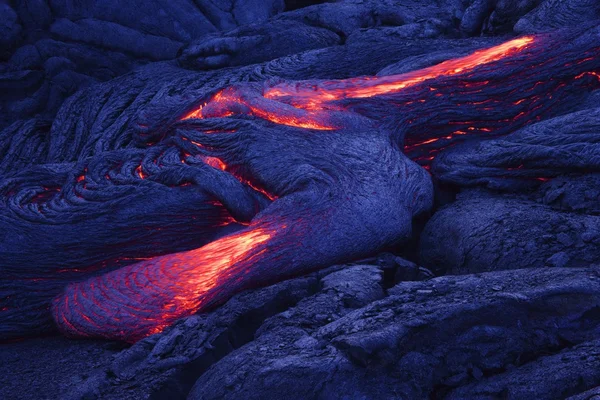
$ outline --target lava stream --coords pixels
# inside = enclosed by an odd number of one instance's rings
[[[344,80],[285,83],[265,89],[262,84],[248,83],[219,90],[210,100],[193,110],[189,110],[181,119],[223,118],[233,115],[251,115],[278,124],[305,129],[335,131],[327,135],[314,135],[331,141],[306,141],[306,146],[315,145],[300,158],[292,158],[290,163],[316,164],[336,152],[346,151],[347,142],[334,142],[357,133],[356,146],[368,148],[377,134],[392,135],[389,131],[363,130],[358,120],[380,121],[389,116],[391,122],[402,126],[404,153],[410,158],[426,166],[443,149],[466,136],[491,132],[495,135],[512,132],[523,125],[556,114],[552,108],[600,85],[598,43],[587,43],[585,48],[568,48],[568,38],[544,49],[534,37],[523,37],[470,55],[406,74],[383,77],[362,77]],[[289,269],[299,274],[318,264],[305,249],[297,255],[290,249],[299,248],[298,239],[280,222],[285,218],[295,217],[299,206],[293,202],[286,208],[278,208],[282,203],[286,205],[288,193],[272,203],[274,214],[267,225],[252,221],[249,229],[218,240],[198,249],[154,258],[70,286],[53,303],[54,317],[61,330],[71,335],[105,337],[133,341],[160,331],[177,320],[223,301],[245,288],[281,277],[280,270]],[[339,261],[361,245],[370,246],[367,251],[375,251],[373,244],[381,234],[378,230],[384,218],[371,213],[381,219],[363,240],[348,246],[347,235],[341,234],[340,245],[318,254],[318,263],[327,255],[327,266]],[[251,162],[246,157],[230,167],[228,158],[220,158],[215,143],[205,146],[200,139],[188,141],[202,149],[203,160],[206,164],[236,176],[236,166]],[[386,210],[389,203],[384,195],[392,182],[402,181],[394,177],[365,193],[344,193],[343,199],[358,199],[374,203],[385,200],[377,210]],[[310,240],[331,242],[331,236],[356,219],[354,211],[347,221],[317,219],[310,223],[320,227],[327,226],[326,236],[306,235]],[[364,174],[368,169],[356,170],[340,164],[340,176],[365,185],[369,183]],[[384,148],[397,155],[399,145],[386,136]],[[258,190],[262,183],[268,188],[277,177],[265,183],[236,178]],[[511,57],[516,57],[500,65],[504,70],[494,67],[475,69]],[[372,154],[367,152],[354,160],[362,167]],[[264,149],[262,140],[280,140],[257,135],[260,152]],[[146,172],[140,167],[136,172],[140,179],[146,178]],[[257,164],[255,168],[274,168],[272,164]],[[524,53],[535,42],[537,52]],[[253,273],[263,267],[261,279]],[[345,210],[337,205],[326,210]],[[412,193],[399,191],[398,198]],[[272,199],[279,195],[263,192]],[[307,204],[312,216],[314,204]],[[281,169],[295,166],[277,164]],[[392,166],[402,158],[393,158]],[[353,161],[352,156],[340,163]],[[441,77],[447,78],[422,84]],[[381,177],[373,172],[369,177]]]
[[[134,342],[148,335],[159,332],[180,318],[191,315],[212,302],[215,289],[231,275],[240,274],[240,264],[249,265],[266,249],[266,243],[278,229],[266,228],[255,228],[222,238],[197,249],[158,257],[130,265],[84,282],[69,285],[63,294],[54,300],[53,313],[57,324],[62,331],[75,336],[103,337]]]
[[[476,51],[468,56],[447,61],[431,67],[403,74],[379,77],[361,77],[334,81],[283,83],[267,89],[259,95],[254,95],[236,87],[225,89],[218,92],[207,102],[186,113],[181,119],[199,119],[215,117],[226,117],[237,114],[249,114],[278,124],[316,130],[333,130],[341,127],[332,121],[332,113],[324,111],[326,104],[343,99],[364,98],[393,93],[434,78],[463,74],[479,66],[497,61],[518,54],[534,42],[534,37],[528,36],[509,41],[488,49]]]
[[[477,51],[470,55],[464,57],[446,61],[427,68],[402,74],[378,77],[360,77],[343,80],[326,82],[319,86],[302,82],[293,84],[283,83],[266,90],[265,97],[272,99],[291,97],[293,104],[300,108],[313,109],[322,109],[325,103],[344,99],[357,98],[364,98],[394,93],[425,81],[443,76],[449,76],[463,74],[470,71],[479,66],[497,61],[507,57],[513,56],[525,49],[534,42],[534,37],[528,36],[509,41],[491,48]]]

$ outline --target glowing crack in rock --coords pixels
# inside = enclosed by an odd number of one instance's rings
[[[327,103],[343,99],[358,98],[364,98],[393,93],[410,87],[423,82],[443,76],[449,76],[467,73],[479,66],[497,61],[507,57],[513,56],[525,49],[534,42],[534,37],[529,36],[512,40],[491,48],[477,51],[468,56],[451,60],[423,69],[403,74],[378,77],[361,77],[338,81],[327,82],[319,87],[301,82],[293,84],[282,83],[265,91],[265,97],[272,99],[291,97],[291,102],[298,107],[310,109],[320,109]]]

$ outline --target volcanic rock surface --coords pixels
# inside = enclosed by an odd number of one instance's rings
[[[600,49],[600,3],[594,0],[456,0],[222,1],[200,0],[107,2],[27,0],[0,3],[0,339],[0,398],[205,399],[337,399],[591,399],[600,394]],[[172,283],[151,268],[153,256],[177,265],[168,257],[256,229],[264,236],[283,231],[297,246],[270,245],[274,255],[263,259],[247,287],[233,278],[255,264],[236,263],[226,289],[219,289],[201,313],[176,314],[156,330],[120,325],[114,314],[96,314],[110,323],[98,326],[94,314],[73,314],[58,322],[62,331],[137,342],[130,346],[120,342],[56,338],[55,309],[67,314],[77,308],[67,300],[79,298],[81,311],[116,304],[154,307]],[[462,78],[458,76],[383,97],[345,99],[327,109],[333,120],[315,118],[309,129],[263,113],[261,94],[278,89],[302,98],[304,80],[321,89],[335,88],[325,80],[412,73],[526,35],[551,42],[546,51],[529,50]],[[157,309],[121,314],[122,318],[155,318]],[[152,286],[153,298],[119,301]],[[288,105],[285,95],[275,110],[294,113]],[[259,224],[283,216],[284,225]],[[128,280],[141,265],[149,272]],[[328,130],[331,120],[345,128]]]

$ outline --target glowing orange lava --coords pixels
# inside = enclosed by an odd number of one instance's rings
[[[220,159],[216,157],[214,157],[207,156],[203,158],[203,160],[206,164],[211,166],[214,168],[219,169],[225,171],[227,167],[225,163]]]
[[[345,122],[371,118],[367,112],[348,117],[358,102],[340,100],[365,98],[401,92],[410,87],[414,88],[389,99],[394,108],[376,108],[375,118],[383,115],[383,110],[395,110],[405,106],[398,121],[403,130],[403,152],[429,171],[432,162],[444,149],[465,138],[490,132],[500,135],[547,116],[552,104],[544,104],[555,95],[554,104],[569,98],[568,90],[561,90],[571,82],[579,81],[573,89],[596,87],[600,82],[598,63],[572,71],[556,70],[558,57],[530,57],[538,54],[524,52],[534,41],[534,37],[523,37],[418,71],[384,77],[361,77],[343,80],[282,83],[269,88],[257,83],[239,84],[216,92],[210,99],[184,115],[181,119],[225,118],[234,115],[250,115],[278,124],[306,129],[325,130],[340,129]],[[148,259],[72,284],[54,301],[53,313],[58,326],[68,334],[135,341],[162,330],[180,318],[205,310],[253,284],[268,282],[256,270],[255,266],[270,265],[269,275],[278,267],[304,267],[294,253],[273,266],[270,262],[282,259],[284,253],[299,242],[293,230],[282,223],[288,217],[286,208],[275,209],[282,213],[259,222],[256,216],[244,231],[216,240],[198,249]],[[209,170],[211,174],[226,173],[273,200],[277,198],[259,187],[264,186],[270,189],[277,186],[248,165],[248,158],[232,154],[227,146],[221,146],[219,135],[236,130],[203,130],[201,135],[182,136],[188,150],[180,153],[180,162],[192,164],[192,155],[219,171]],[[215,226],[223,226],[237,222],[219,201],[213,199],[209,204],[222,210],[223,215]],[[584,54],[566,53],[577,65],[597,59],[598,48]],[[145,180],[152,170],[139,164],[131,174]],[[58,189],[43,187],[36,196],[38,202],[43,202]],[[480,69],[473,73],[476,68],[514,56],[518,59]],[[76,180],[85,188],[86,169]],[[525,62],[515,71],[509,71],[514,61]],[[430,81],[437,78],[458,75],[458,79]],[[422,111],[410,113],[413,102]],[[543,67],[543,77],[537,80],[538,67]],[[542,177],[531,178],[545,183],[550,177]],[[522,164],[506,170],[524,169]],[[381,106],[386,101],[367,103]],[[330,151],[344,150],[342,146],[337,146]],[[329,135],[324,139],[335,139],[337,135]],[[539,51],[546,51],[537,41]],[[63,271],[80,272],[76,268]]]
[[[230,174],[240,182],[248,186],[254,190],[263,194],[272,201],[278,198],[277,196],[273,194],[268,192],[264,189],[258,186],[258,185],[234,172],[229,170],[227,164],[218,157],[210,156],[205,156],[202,158],[204,163],[214,168],[229,172]]]
[[[157,324],[149,333],[159,332],[179,318],[192,314],[198,310],[203,303],[211,299],[205,294],[217,285],[220,278],[228,274],[228,268],[240,261],[248,259],[251,251],[272,237],[272,233],[264,229],[257,229],[237,234],[212,242],[205,246],[191,251],[164,256],[154,260],[150,268],[158,268],[164,276],[175,279],[168,284],[177,286],[176,291],[170,293],[175,296],[171,301],[168,297],[162,306],[165,311],[163,315],[157,315]],[[259,255],[260,251],[253,255]]]
[[[147,176],[144,172],[142,168],[142,165],[139,165],[136,169],[135,171],[139,178],[143,180],[144,178],[145,180]]]
[[[273,107],[275,102],[271,101],[265,102],[266,98],[248,98],[237,93],[236,90],[229,88],[218,92],[213,96],[209,102],[201,105],[196,109],[191,111],[181,118],[183,120],[190,119],[223,118],[238,114],[250,114],[277,124],[307,129],[326,130],[333,130],[335,127],[324,122],[327,118],[326,116],[288,106],[283,106],[277,103],[277,107]]]
[[[512,40],[491,48],[477,51],[470,55],[464,57],[446,61],[431,67],[403,74],[378,77],[361,77],[344,80],[328,82],[320,87],[313,84],[308,85],[302,82],[290,85],[285,83],[275,86],[265,91],[265,97],[272,99],[291,96],[294,104],[298,107],[313,109],[321,108],[323,103],[350,98],[363,98],[392,93],[441,76],[449,76],[461,74],[470,71],[479,66],[500,60],[506,57],[514,55],[524,49],[535,40],[530,36]]]
[[[477,51],[468,56],[447,61],[431,67],[403,74],[379,77],[362,77],[333,81],[325,81],[318,83],[311,81],[280,84],[265,90],[262,96],[250,96],[240,93],[239,89],[231,88],[219,91],[210,100],[184,115],[181,119],[222,118],[237,114],[249,114],[278,124],[308,129],[323,130],[331,130],[339,128],[330,122],[329,114],[323,111],[325,104],[344,99],[370,97],[392,93],[441,76],[450,76],[466,73],[481,65],[488,64],[519,53],[535,40],[529,36],[512,40],[491,48]]]
[[[239,263],[252,263],[254,259],[266,250],[266,242],[274,235],[275,229],[256,228],[222,238],[198,249],[158,257],[127,266],[99,277],[69,286],[64,294],[56,299],[53,310],[57,323],[67,332],[84,336],[116,337],[129,341],[135,341],[154,333],[160,332],[176,320],[194,313],[212,300],[211,291],[231,275],[241,273],[229,269]]]

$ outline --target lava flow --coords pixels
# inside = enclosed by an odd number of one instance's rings
[[[325,130],[332,130],[337,128],[329,120],[328,114],[317,111],[304,110],[278,102],[269,100],[258,94],[252,95],[248,93],[243,93],[235,87],[221,90],[212,97],[209,102],[203,104],[188,113],[181,118],[183,120],[189,119],[222,118],[238,114],[249,114],[272,122],[277,124],[306,129]]]
[[[249,265],[266,250],[266,243],[275,233],[275,229],[255,228],[220,239],[194,250],[157,257],[151,260],[132,264],[82,283],[69,285],[64,294],[55,299],[53,306],[55,320],[61,330],[71,335],[114,338],[132,342],[161,331],[179,318],[190,315],[211,302],[211,294],[228,276],[238,274],[239,264]]]
[[[323,111],[328,103],[346,99],[364,98],[394,93],[404,89],[435,78],[466,73],[481,65],[488,64],[521,52],[534,42],[534,38],[529,36],[515,39],[488,49],[477,51],[468,56],[449,61],[424,69],[403,74],[379,77],[362,77],[333,81],[284,83],[268,88],[260,95],[253,96],[234,87],[219,91],[207,102],[185,114],[181,119],[199,119],[215,117],[227,117],[237,114],[249,114],[278,124],[302,128],[320,130],[332,130],[340,127],[332,123],[329,114]],[[334,111],[339,107],[333,106]]]
[[[466,73],[481,65],[488,64],[517,54],[525,49],[534,42],[534,37],[528,36],[509,41],[497,46],[482,50],[476,51],[472,54],[464,57],[446,61],[436,65],[423,69],[403,74],[378,77],[360,77],[337,81],[324,82],[320,87],[302,82],[292,84],[284,83],[275,86],[265,91],[265,97],[270,99],[289,98],[291,103],[300,108],[313,109],[322,109],[326,103],[344,99],[357,98],[364,98],[394,93],[422,82],[444,76],[451,76]]]
[[[254,123],[246,124],[247,131],[239,136],[205,131],[186,141],[186,145],[195,145],[205,164],[232,175],[250,165],[260,180],[237,179],[253,187],[282,187],[281,181],[290,180],[289,188],[266,208],[271,212],[268,225],[258,225],[255,218],[247,230],[218,240],[198,249],[154,258],[70,286],[54,302],[54,317],[61,330],[71,335],[105,337],[133,341],[161,330],[179,318],[204,310],[216,302],[224,301],[239,290],[276,279],[280,271],[306,272],[321,262],[331,266],[364,245],[364,254],[387,246],[400,237],[395,230],[415,215],[395,216],[395,210],[408,210],[417,199],[426,203],[427,195],[417,196],[414,191],[430,182],[428,174],[406,157],[426,166],[443,149],[467,136],[511,133],[522,126],[557,114],[556,110],[600,86],[598,46],[594,39],[570,46],[573,37],[565,36],[553,41],[546,37],[523,37],[470,55],[406,74],[381,77],[363,77],[334,81],[308,81],[275,85],[247,83],[222,89],[200,106],[188,111],[181,119],[188,120],[250,115],[278,124],[309,130],[328,130],[327,135],[309,135],[287,128],[257,129]],[[294,237],[281,223],[282,218],[295,218],[303,206],[322,236],[299,229],[301,236]],[[314,195],[320,186],[306,185],[314,178],[323,180],[330,196]],[[316,218],[318,208],[330,197],[335,199],[321,215],[335,214],[335,219]],[[315,248],[291,254],[302,240],[313,240]],[[193,135],[201,122],[189,121],[182,124]],[[310,192],[296,202],[288,199],[303,190]],[[411,206],[389,206],[399,198]],[[355,233],[367,225],[364,236],[357,240]],[[230,126],[248,121],[226,121]],[[331,245],[336,233],[342,239]],[[146,171],[140,169],[137,174],[143,179]]]

